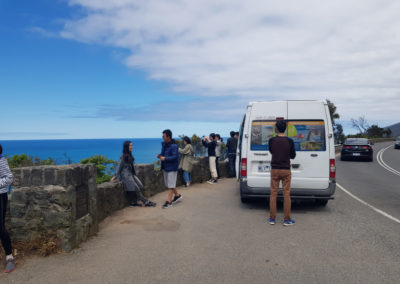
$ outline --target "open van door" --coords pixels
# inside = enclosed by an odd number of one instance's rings
[[[243,116],[239,131],[239,138],[237,146],[236,156],[235,165],[236,178],[239,180],[240,177],[239,174],[240,163],[242,155],[241,154],[241,149],[243,142],[244,128],[246,117],[246,115],[243,115]]]

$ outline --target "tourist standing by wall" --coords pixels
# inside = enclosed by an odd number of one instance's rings
[[[208,149],[209,165],[211,175],[211,179],[207,182],[212,184],[217,183],[217,176],[218,178],[216,167],[216,153],[215,151],[216,147],[215,134],[211,133],[208,138],[205,136],[203,136],[202,144]]]
[[[274,225],[276,216],[276,201],[281,180],[282,182],[283,193],[284,199],[284,226],[289,226],[294,224],[296,222],[290,218],[291,210],[291,200],[290,196],[291,182],[291,178],[290,159],[294,159],[296,155],[294,144],[293,140],[285,136],[285,132],[287,125],[285,120],[277,120],[276,125],[278,136],[269,139],[269,150],[272,155],[271,163],[270,184],[270,188],[271,192],[270,197],[270,217],[268,220],[269,224]]]
[[[171,207],[173,203],[174,203],[181,199],[182,195],[178,194],[176,187],[177,173],[179,164],[179,160],[178,147],[173,138],[172,140],[172,134],[171,130],[167,129],[163,131],[163,140],[161,153],[156,156],[161,160],[161,167],[163,171],[164,177],[164,181],[165,185],[168,189],[168,199],[163,206],[164,209]]]
[[[8,188],[11,184],[13,180],[13,176],[10,170],[7,159],[1,155],[3,150],[0,144],[0,234],[1,242],[5,252],[6,256],[6,261],[5,272],[10,273],[16,268],[16,264],[14,258],[12,254],[12,246],[10,238],[5,226],[5,221],[8,199]]]
[[[136,175],[134,164],[134,158],[132,152],[133,145],[131,141],[125,141],[123,144],[123,151],[116,169],[116,177],[111,178],[111,182],[117,179],[123,183],[126,193],[128,197],[129,204],[131,207],[138,206],[142,206],[136,201],[140,200],[146,207],[155,206],[157,204],[153,202],[144,197],[141,191],[143,189],[143,185],[139,179]]]
[[[178,150],[181,155],[181,159],[180,163],[179,168],[183,170],[183,175],[185,182],[185,187],[189,187],[191,183],[191,173],[193,164],[193,160],[194,150],[192,144],[191,146],[191,141],[189,137],[185,136],[183,139],[184,144],[184,148],[182,148],[178,149]]]
[[[229,177],[235,177],[236,175],[235,167],[236,157],[237,144],[238,140],[235,137],[236,132],[232,131],[230,133],[230,138],[228,138],[226,146],[227,146],[227,150],[229,162],[228,166],[229,172],[228,170]]]
[[[219,180],[220,176],[219,165],[219,161],[222,155],[222,140],[220,136],[220,134],[216,134],[215,136],[216,146],[216,150],[215,148],[216,154],[216,163],[217,177]]]

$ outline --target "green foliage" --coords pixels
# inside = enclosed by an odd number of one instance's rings
[[[204,156],[205,156],[206,150],[204,146],[202,144],[202,138],[198,136],[195,134],[193,134],[191,138],[191,143],[193,147],[194,151],[194,156],[199,156],[197,157]],[[182,148],[184,147],[183,138],[187,135],[181,135],[179,136],[181,139],[176,140],[178,147]]]
[[[373,138],[383,138],[384,136],[389,137],[390,137],[391,133],[392,133],[389,127],[388,129],[387,129],[379,127],[378,125],[371,125],[366,131],[368,137]]]
[[[96,166],[97,172],[97,176],[96,180],[97,184],[98,184],[109,181],[113,177],[112,173],[117,163],[115,160],[109,159],[105,156],[99,155],[95,155],[88,158],[81,160],[82,165],[83,164],[95,164]]]
[[[10,168],[25,167],[31,166],[48,165],[53,165],[55,164],[54,160],[50,157],[46,159],[41,160],[40,158],[29,156],[25,154],[21,154],[19,155],[14,155],[8,158],[8,161]]]
[[[337,108],[334,104],[334,103],[327,99],[327,102],[331,118],[333,124],[335,125],[335,119],[339,119],[340,117],[341,116],[337,113],[336,112]]]

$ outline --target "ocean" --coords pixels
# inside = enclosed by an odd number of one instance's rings
[[[157,155],[161,150],[162,138],[153,138],[131,139],[77,139],[55,140],[4,140],[0,142],[3,148],[3,155],[10,157],[17,154],[24,154],[42,159],[53,158],[56,164],[67,164],[68,160],[74,163],[78,163],[83,159],[87,158],[94,155],[102,155],[114,160],[118,161],[122,151],[122,146],[124,141],[129,140],[133,142],[133,155],[135,158],[135,163],[154,163],[157,159]]]

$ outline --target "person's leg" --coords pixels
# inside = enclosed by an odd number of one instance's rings
[[[148,199],[144,197],[141,191],[142,190],[139,190],[135,191],[137,201],[138,200],[140,200],[143,204],[147,204],[149,201]]]
[[[0,195],[0,236],[2,245],[6,254],[7,259],[8,258],[12,258],[12,246],[10,238],[5,226],[6,208],[7,210],[8,197],[7,193],[3,193],[1,194]]]
[[[129,204],[136,204],[137,202],[137,200],[135,192],[131,191],[126,191],[126,194]]]
[[[220,178],[219,165],[218,167],[219,163],[218,165],[219,161],[219,157],[216,157],[215,161],[217,174],[217,178]]]
[[[290,220],[291,210],[291,199],[290,195],[291,177],[291,171],[289,170],[282,170],[282,183],[284,199],[284,220]]]
[[[228,158],[229,160],[228,165],[229,173],[229,177],[233,177],[234,175],[234,156],[232,154],[228,154]]]
[[[269,207],[270,211],[270,218],[274,219],[276,218],[277,204],[277,198],[279,187],[280,180],[279,177],[279,172],[276,170],[272,169],[270,173],[270,192],[271,190],[270,197],[270,203]]]
[[[190,181],[189,172],[185,171],[183,171],[183,174],[184,180],[186,184],[187,186],[189,182],[190,184]]]
[[[172,203],[173,196],[176,191],[176,189],[168,189],[168,202],[171,203]]]
[[[211,174],[211,176],[213,180],[217,180],[217,176],[216,165],[215,161],[216,157],[215,156],[211,156],[210,158],[209,156],[209,166]]]

